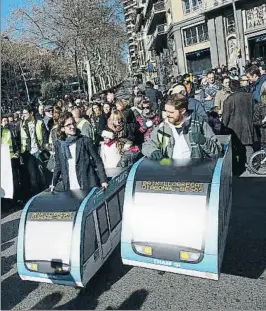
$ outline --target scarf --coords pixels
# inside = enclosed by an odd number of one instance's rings
[[[105,145],[109,147],[111,147],[116,141],[117,140],[112,140],[108,142],[104,142],[104,146]]]
[[[125,151],[129,151],[137,153],[140,152],[140,148],[139,147],[135,145],[136,146],[132,146],[127,150]]]
[[[65,141],[60,140],[61,146],[61,150],[65,159],[70,159],[72,158],[71,153],[69,147],[71,145],[76,142],[79,137],[80,136],[71,136],[67,137]]]

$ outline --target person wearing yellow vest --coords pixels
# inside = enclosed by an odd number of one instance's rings
[[[94,141],[94,137],[92,127],[88,120],[84,119],[86,118],[81,117],[81,113],[80,108],[76,105],[74,104],[71,108],[71,112],[75,120],[77,129],[79,129],[82,135],[92,138]]]
[[[29,195],[34,195],[40,192],[45,186],[40,173],[39,167],[41,164],[39,160],[39,156],[43,150],[48,148],[48,133],[46,128],[42,120],[36,120],[33,113],[33,109],[29,106],[28,106],[23,109],[23,122],[21,126],[21,153],[24,165],[24,172],[26,181],[29,181],[28,185],[31,186],[24,190],[30,190]]]
[[[10,154],[10,158],[18,158],[19,155],[16,143],[11,131],[10,127],[9,129],[9,124],[8,117],[6,116],[2,116],[1,121],[1,144],[5,144],[9,145]]]
[[[1,119],[1,144],[5,144],[9,146],[10,155],[12,171],[13,179],[14,194],[13,198],[16,200],[19,199],[19,169],[20,164],[19,161],[19,147],[15,138],[9,126],[8,116],[2,116]]]

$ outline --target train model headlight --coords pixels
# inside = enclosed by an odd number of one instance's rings
[[[135,245],[136,250],[137,252],[148,256],[152,256],[152,247],[148,246],[140,245]]]
[[[48,262],[37,262],[39,263],[33,262],[27,262],[25,263],[28,270],[35,272],[45,273],[58,274],[68,274],[70,271],[70,265],[58,262],[50,262],[46,261]]]
[[[198,261],[201,255],[201,253],[188,251],[180,251],[180,260],[185,261],[191,262]]]
[[[26,263],[26,265],[29,270],[36,271],[37,273],[38,269],[38,264],[36,263]]]

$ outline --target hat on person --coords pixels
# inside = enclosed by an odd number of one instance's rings
[[[114,140],[114,133],[110,131],[104,130],[103,131],[101,136],[104,138],[108,138],[112,140],[113,138]]]
[[[47,112],[53,110],[53,105],[47,104],[49,105],[46,105],[44,109],[46,113]]]

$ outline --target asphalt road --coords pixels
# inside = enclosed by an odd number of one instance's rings
[[[21,281],[16,270],[16,248],[20,211],[2,211],[2,222],[1,267],[2,283],[1,290],[2,304],[1,309],[57,309],[65,310],[74,309],[78,310],[99,309],[225,309],[246,309],[259,310],[266,309],[266,178],[239,178],[234,180],[233,187],[233,206],[226,249],[221,276],[219,282],[168,273],[161,274],[157,271],[133,267],[123,266],[120,259],[118,248],[84,290],[54,285]]]

